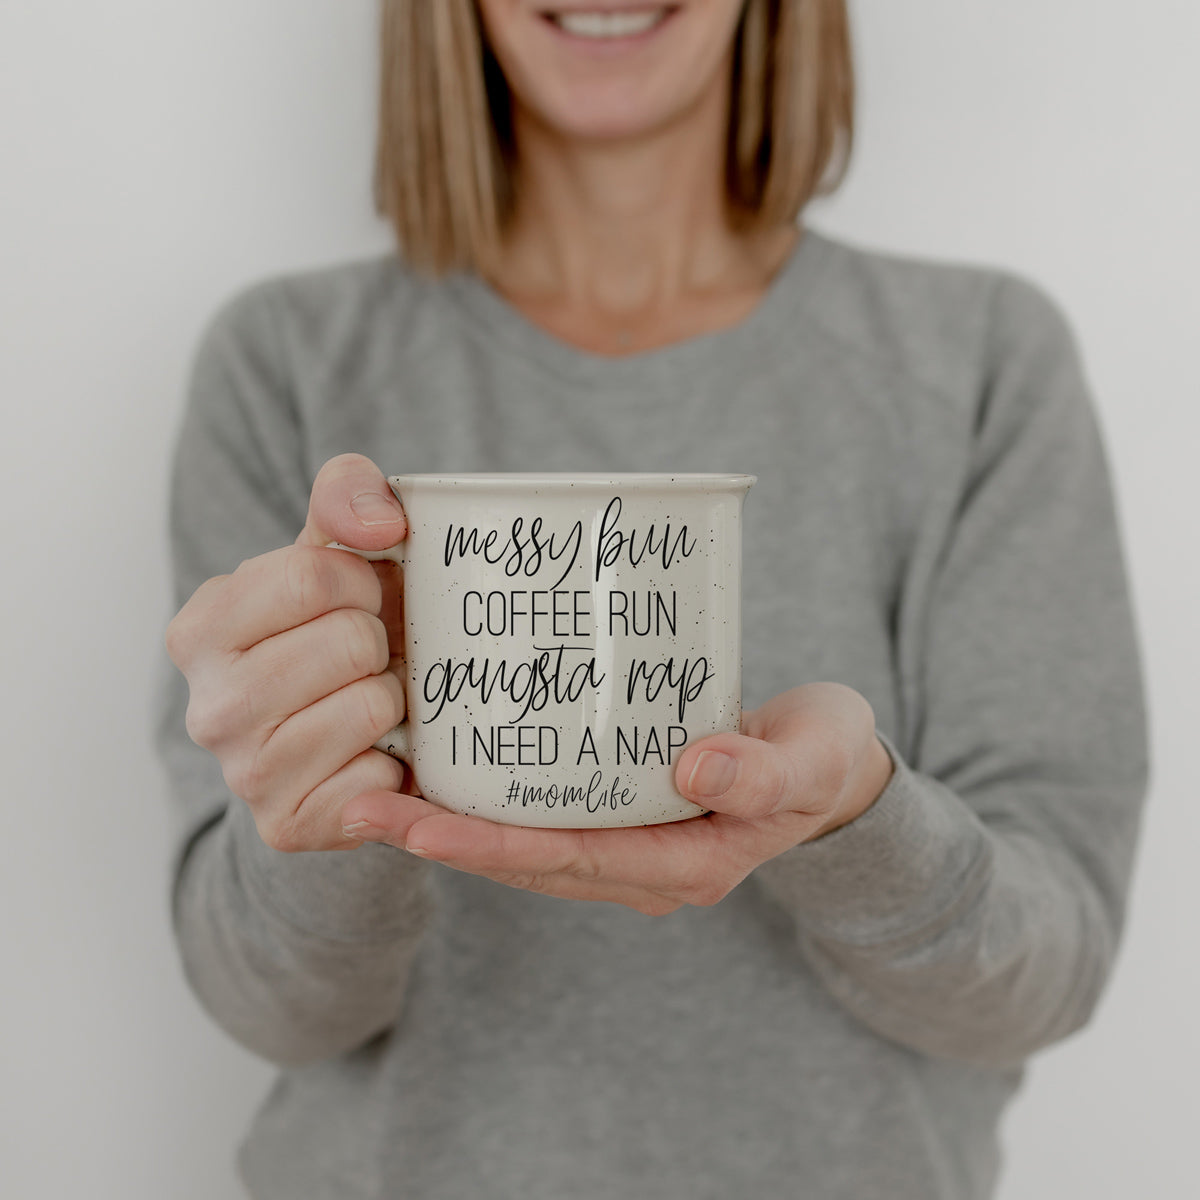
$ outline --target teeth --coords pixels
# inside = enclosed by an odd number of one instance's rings
[[[554,14],[554,20],[562,29],[573,35],[588,38],[602,39],[634,36],[646,32],[662,21],[666,14],[666,8],[657,10],[637,12],[578,12]]]

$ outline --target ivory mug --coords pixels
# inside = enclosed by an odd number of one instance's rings
[[[739,730],[741,710],[741,526],[743,501],[754,476],[715,474],[497,474],[393,476],[388,483],[406,511],[409,533],[401,546],[362,557],[398,561],[403,571],[407,717],[378,747],[409,763],[424,797],[452,811],[524,826],[586,828],[658,824],[698,815],[705,810],[683,799],[674,784],[674,765],[687,743],[712,733]]]

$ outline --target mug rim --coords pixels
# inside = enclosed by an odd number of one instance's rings
[[[479,491],[492,490],[508,491],[539,487],[568,493],[574,490],[594,491],[617,487],[626,490],[646,490],[700,487],[712,491],[746,491],[758,481],[755,475],[729,473],[593,472],[466,472],[454,474],[425,473],[388,475],[389,484],[419,486],[455,490]]]

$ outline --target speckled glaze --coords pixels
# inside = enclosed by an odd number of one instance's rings
[[[674,787],[673,766],[686,744],[709,733],[739,729],[741,677],[740,580],[742,503],[754,477],[741,475],[400,475],[389,480],[409,519],[406,543],[377,557],[392,557],[403,565],[408,718],[380,747],[411,763],[423,795],[450,810],[524,826],[583,828],[657,824],[700,814]]]

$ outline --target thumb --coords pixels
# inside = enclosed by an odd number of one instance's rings
[[[804,759],[791,745],[775,743],[742,734],[727,733],[710,736],[688,747],[678,762],[675,775],[676,785],[685,798],[712,810],[751,820],[762,819],[784,810],[802,810],[810,813],[813,802],[820,806],[823,798]]]
[[[407,526],[404,511],[378,467],[363,455],[345,454],[329,460],[321,469],[314,483],[305,527],[297,539],[297,544],[323,546],[335,541],[360,550],[385,550],[397,544],[405,537]]]

